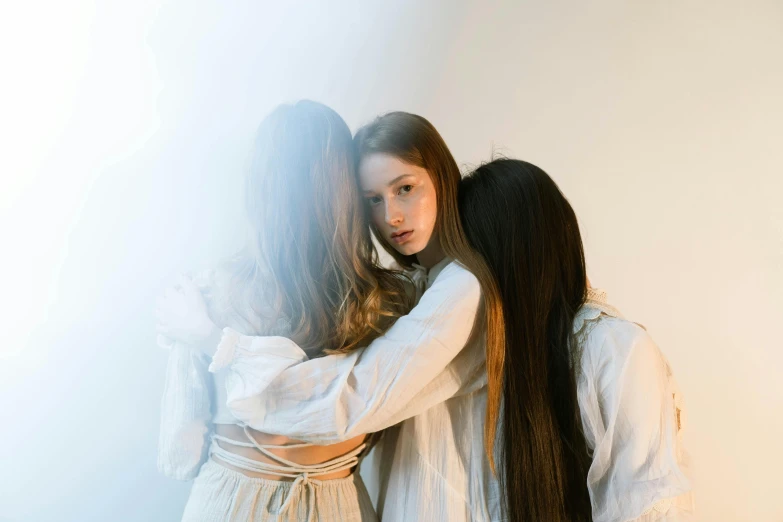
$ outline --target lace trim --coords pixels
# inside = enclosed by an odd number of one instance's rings
[[[589,288],[587,292],[586,300],[582,307],[578,310],[574,319],[572,333],[573,334],[572,365],[577,375],[581,374],[581,366],[582,349],[589,334],[592,329],[590,325],[594,326],[601,315],[606,315],[611,317],[624,318],[620,312],[615,308],[607,303],[607,294],[604,290],[593,288]]]
[[[642,513],[642,516],[650,514],[654,511],[658,513],[663,514],[667,513],[672,506],[673,502],[671,498],[667,498],[659,501],[649,508]]]
[[[624,318],[618,310],[605,302],[590,300],[588,299],[582,307],[577,313],[574,319],[573,330],[573,334],[579,334],[585,326],[585,324],[596,320],[603,314],[613,317]]]
[[[659,515],[666,515],[670,510],[674,509],[677,514],[682,513],[686,513],[691,514],[695,513],[693,490],[689,490],[679,495],[661,499],[643,512],[640,517],[654,515],[650,519],[659,520]]]
[[[587,301],[596,301],[600,303],[607,303],[607,294],[605,290],[590,287],[587,292]]]

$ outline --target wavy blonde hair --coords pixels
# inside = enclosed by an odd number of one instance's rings
[[[246,180],[246,206],[252,229],[250,246],[234,279],[235,284],[242,287],[244,302],[250,301],[253,316],[249,320],[265,332],[285,333],[305,349],[323,353],[346,353],[366,344],[389,328],[398,317],[407,313],[413,304],[402,276],[380,266],[360,201],[350,130],[342,118],[333,110],[320,103],[304,100],[291,105],[280,105],[263,120],[257,133],[251,165]]]
[[[390,154],[409,164],[424,168],[431,178],[435,187],[437,200],[437,213],[435,229],[439,236],[442,249],[447,256],[459,262],[478,279],[482,292],[482,302],[471,337],[486,332],[486,362],[488,378],[488,396],[484,440],[485,449],[491,468],[495,472],[494,448],[500,411],[504,374],[505,348],[505,335],[502,300],[494,277],[483,257],[470,246],[462,226],[458,209],[458,195],[461,179],[459,168],[443,139],[433,125],[423,117],[405,112],[393,112],[379,117],[359,130],[353,140],[358,160],[372,153]],[[401,266],[409,268],[416,259],[415,255],[405,256],[398,252],[373,228],[376,238],[383,247]]]

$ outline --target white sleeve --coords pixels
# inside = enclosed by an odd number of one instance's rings
[[[211,402],[210,377],[207,371],[208,359],[201,353],[182,343],[174,343],[168,347],[170,351],[167,364],[165,385],[161,402],[160,426],[157,459],[158,470],[166,476],[179,480],[189,480],[195,477],[207,457],[208,439],[212,419]]]
[[[623,323],[623,328],[605,328],[602,333],[589,341],[600,343],[598,347],[587,348],[598,354],[595,358],[593,389],[597,403],[592,415],[582,413],[587,440],[595,442],[593,461],[588,474],[588,485],[593,506],[593,519],[597,522],[641,522],[689,520],[694,510],[687,464],[687,456],[682,449],[681,432],[684,416],[682,401],[668,363],[648,334],[636,325],[620,320],[610,320]]]
[[[468,382],[475,382],[478,367],[483,364],[483,349],[479,356],[457,358],[470,339],[479,306],[480,288],[475,276],[453,262],[444,269],[416,307],[407,315],[400,318],[388,331],[365,348],[345,355],[335,355],[309,360],[294,342],[280,337],[246,337],[231,333],[234,339],[224,340],[214,357],[211,371],[228,371],[227,382],[228,406],[234,416],[258,430],[319,444],[328,444],[349,439],[357,435],[378,431],[416,414],[460,392]]]
[[[161,401],[160,425],[157,456],[157,468],[163,475],[179,480],[189,480],[195,478],[201,466],[207,458],[209,443],[209,434],[212,428],[212,379],[208,372],[209,358],[190,345],[172,341],[159,334],[158,345],[169,351],[165,377],[165,383]],[[214,270],[205,270],[196,275],[194,279],[204,291],[210,292],[214,283]]]

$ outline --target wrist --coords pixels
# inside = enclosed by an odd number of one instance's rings
[[[197,343],[200,351],[211,357],[214,354],[221,339],[222,333],[222,329],[218,328],[214,323],[210,321],[209,325],[205,325],[205,327],[201,333],[200,338],[201,340]]]

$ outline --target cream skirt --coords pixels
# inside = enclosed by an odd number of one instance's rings
[[[251,477],[225,467],[210,459],[201,468],[195,480],[181,522],[264,522],[268,521],[283,522],[376,522],[378,518],[358,471],[345,478],[320,481],[311,479],[308,483],[285,482]],[[289,498],[288,505],[284,505]]]

